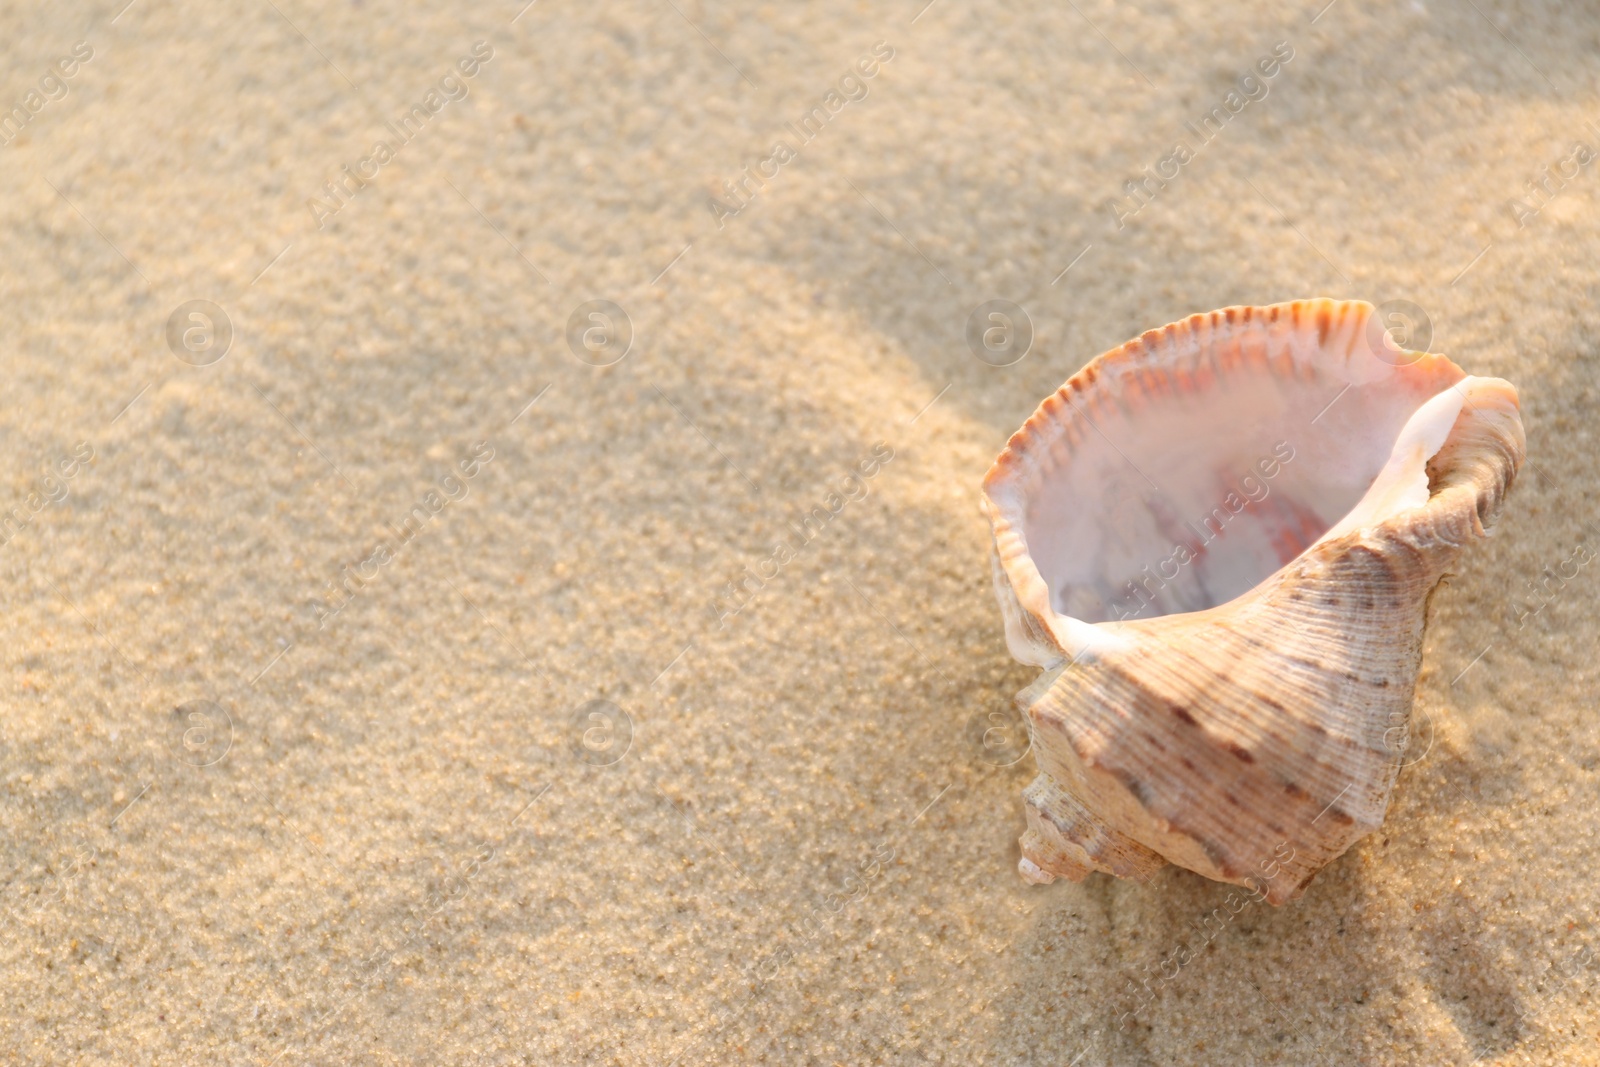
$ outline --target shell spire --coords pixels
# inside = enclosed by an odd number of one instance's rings
[[[1039,408],[998,459],[984,482],[984,509],[993,526],[995,583],[1012,652],[1046,672],[1020,695],[1041,774],[1027,790],[1020,871],[1028,880],[1081,879],[1093,870],[1144,880],[1168,861],[1219,881],[1249,886],[1275,905],[1299,896],[1321,868],[1382,822],[1403,753],[1387,739],[1409,721],[1429,594],[1465,546],[1487,534],[1512,483],[1525,448],[1516,391],[1501,379],[1467,377],[1446,357],[1402,351],[1376,326],[1366,303],[1317,300],[1263,308],[1229,308],[1154,331],[1091,362]]]

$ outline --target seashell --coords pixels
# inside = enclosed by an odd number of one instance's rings
[[[1501,379],[1468,376],[1445,356],[1400,349],[1380,327],[1369,304],[1318,299],[1260,307],[1231,307],[1154,330],[1091,361],[1044,402],[1007,444],[983,482],[983,508],[992,525],[994,582],[1011,654],[1045,672],[1017,698],[1029,724],[1039,776],[1024,792],[1027,825],[1018,869],[1030,881],[1081,880],[1095,870],[1142,881],[1169,862],[1219,881],[1247,886],[1275,905],[1298,897],[1322,867],[1381,824],[1400,764],[1418,670],[1429,594],[1466,545],[1487,535],[1520,464],[1525,442],[1515,388]]]

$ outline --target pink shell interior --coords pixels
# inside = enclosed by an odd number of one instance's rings
[[[1230,308],[1152,332],[1092,362],[1040,407],[992,469],[985,486],[994,508],[1018,530],[1055,613],[1088,623],[1141,619],[1217,606],[1247,591],[1304,551],[1357,505],[1389,460],[1404,427],[1426,402],[1464,377],[1445,357],[1402,352],[1368,324],[1371,307],[1361,302],[1308,301],[1266,308]]]

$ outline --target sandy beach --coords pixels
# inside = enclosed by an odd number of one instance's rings
[[[500,0],[487,4],[73,2],[0,6],[0,375],[4,699],[0,731],[0,1060],[22,1064],[1038,1065],[1599,1064],[1600,675],[1596,391],[1600,242],[1600,18],[1576,6],[1519,2],[1039,4]],[[1316,295],[1411,308],[1412,342],[1519,388],[1528,456],[1496,530],[1434,594],[1406,760],[1386,820],[1285,907],[1253,906],[1200,934],[1230,888],[1169,865],[1151,880],[1026,885],[1017,875],[1023,788],[1036,772],[1011,701],[1038,673],[1007,654],[977,499],[983,472],[1037,403],[1097,353],[1191,313]],[[991,300],[1025,313],[1015,359],[978,358],[968,323]]]

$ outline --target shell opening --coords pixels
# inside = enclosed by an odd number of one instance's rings
[[[1107,361],[1096,380],[1058,393],[1053,440],[1035,456],[1013,499],[1022,502],[1020,532],[1056,615],[1087,623],[1145,619],[1215,607],[1249,591],[1332,530],[1364,524],[1427,501],[1426,459],[1440,448],[1460,406],[1460,370],[1443,358],[1408,352],[1399,361],[1376,360],[1361,343],[1364,315],[1351,328],[1298,351],[1291,336],[1274,350],[1272,337],[1244,332],[1145,358],[1136,365]]]

